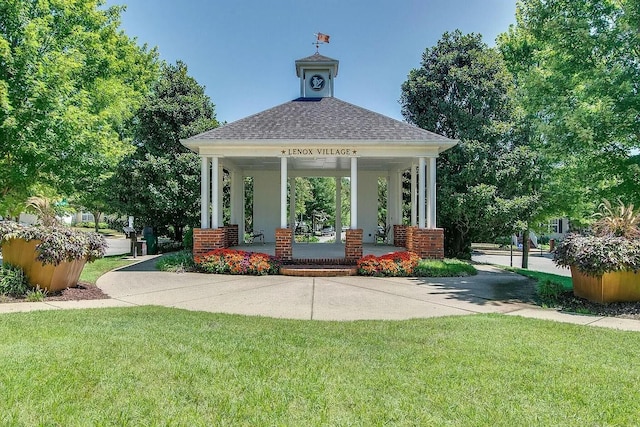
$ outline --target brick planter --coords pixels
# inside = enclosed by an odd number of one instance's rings
[[[195,228],[193,235],[193,253],[194,257],[198,257],[212,250],[227,247],[225,246],[226,236],[225,228],[207,229]]]
[[[275,258],[276,258],[282,261],[288,261],[292,259],[293,230],[288,228],[277,228],[275,231]]]
[[[415,228],[412,233],[412,238],[413,246],[410,250],[407,244],[407,249],[417,253],[421,258],[432,259],[444,259],[444,229],[431,229]]]
[[[363,245],[362,241],[363,233],[363,229],[346,229],[345,253],[345,257],[347,261],[353,261],[358,259],[362,257],[363,253]]]

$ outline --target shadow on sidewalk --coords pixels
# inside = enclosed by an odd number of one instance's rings
[[[143,272],[158,271],[156,268],[156,264],[161,257],[155,257],[150,259],[127,266],[118,269],[115,271],[130,272]]]
[[[513,273],[486,271],[479,271],[475,276],[443,278],[415,278],[416,284],[423,286],[430,286],[434,288],[434,293],[443,294],[448,294],[450,298],[482,305],[488,305],[494,302],[505,302],[535,304],[536,291],[535,286],[536,281]]]

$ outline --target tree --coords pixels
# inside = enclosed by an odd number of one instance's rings
[[[422,57],[421,67],[410,71],[408,79],[402,86],[402,112],[407,120],[423,128],[460,141],[458,145],[442,154],[437,162],[438,222],[445,230],[445,252],[447,256],[470,258],[471,242],[477,239],[487,239],[512,234],[521,222],[531,217],[539,196],[534,189],[516,185],[525,174],[529,183],[533,172],[523,164],[521,168],[514,166],[525,162],[531,153],[524,149],[514,150],[527,142],[519,133],[513,131],[514,109],[510,97],[513,87],[513,81],[498,51],[487,47],[478,34],[463,35],[460,31],[444,34],[435,47],[426,49]]]
[[[200,210],[200,160],[198,155],[190,151],[180,143],[180,138],[186,138],[218,126],[212,102],[197,81],[188,75],[187,65],[179,61],[174,65],[164,64],[160,78],[136,115],[135,151],[120,164],[114,183],[116,204],[121,213],[135,216],[138,222],[155,228],[157,232],[171,226],[176,240],[181,242],[183,227],[194,226],[199,222]]]
[[[614,200],[620,198],[637,204],[640,200],[640,170],[637,153],[640,148],[640,35],[640,0],[589,0],[580,2],[564,0],[522,0],[517,5],[516,24],[498,38],[499,47],[511,72],[515,76],[518,88],[516,100],[529,121],[537,150],[549,159],[550,165],[547,181],[550,213],[569,216],[577,219],[586,217],[603,198]]]
[[[119,30],[120,7],[103,8],[100,0],[59,0],[54,2],[34,1],[0,0],[0,214],[15,209],[15,205],[23,202],[36,186],[46,186],[58,193],[70,194],[81,188],[82,177],[100,175],[105,167],[113,166],[127,152],[126,130],[128,122],[146,94],[154,74],[155,52],[139,46]]]

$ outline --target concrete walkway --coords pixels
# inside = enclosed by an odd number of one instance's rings
[[[98,286],[112,298],[103,300],[0,304],[0,313],[24,311],[81,308],[124,307],[144,305],[160,305],[191,310],[296,319],[345,321],[367,319],[392,320],[481,313],[499,313],[585,325],[640,331],[640,321],[563,313],[550,309],[543,309],[531,303],[535,291],[532,282],[522,276],[489,266],[478,266],[479,275],[465,278],[374,278],[360,277],[314,278],[275,276],[241,276],[159,272],[155,270],[155,257],[139,257],[140,262],[106,274],[98,280]]]

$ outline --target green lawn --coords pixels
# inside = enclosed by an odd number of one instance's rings
[[[79,280],[88,283],[95,284],[98,278],[109,271],[128,265],[135,261],[124,259],[128,256],[112,256],[102,258],[90,263],[85,264]]]
[[[511,267],[495,266],[506,270],[515,272],[521,275],[535,279],[540,283],[544,283],[546,281],[554,282],[562,286],[563,289],[568,291],[573,289],[572,280],[570,276],[564,276],[548,273],[534,271],[526,269]]]
[[[31,312],[0,315],[0,425],[179,425],[198,426],[221,425],[365,425],[636,425],[640,411],[640,334],[500,315],[483,315],[401,321],[322,322],[285,320],[213,314],[155,307],[136,308]]]

